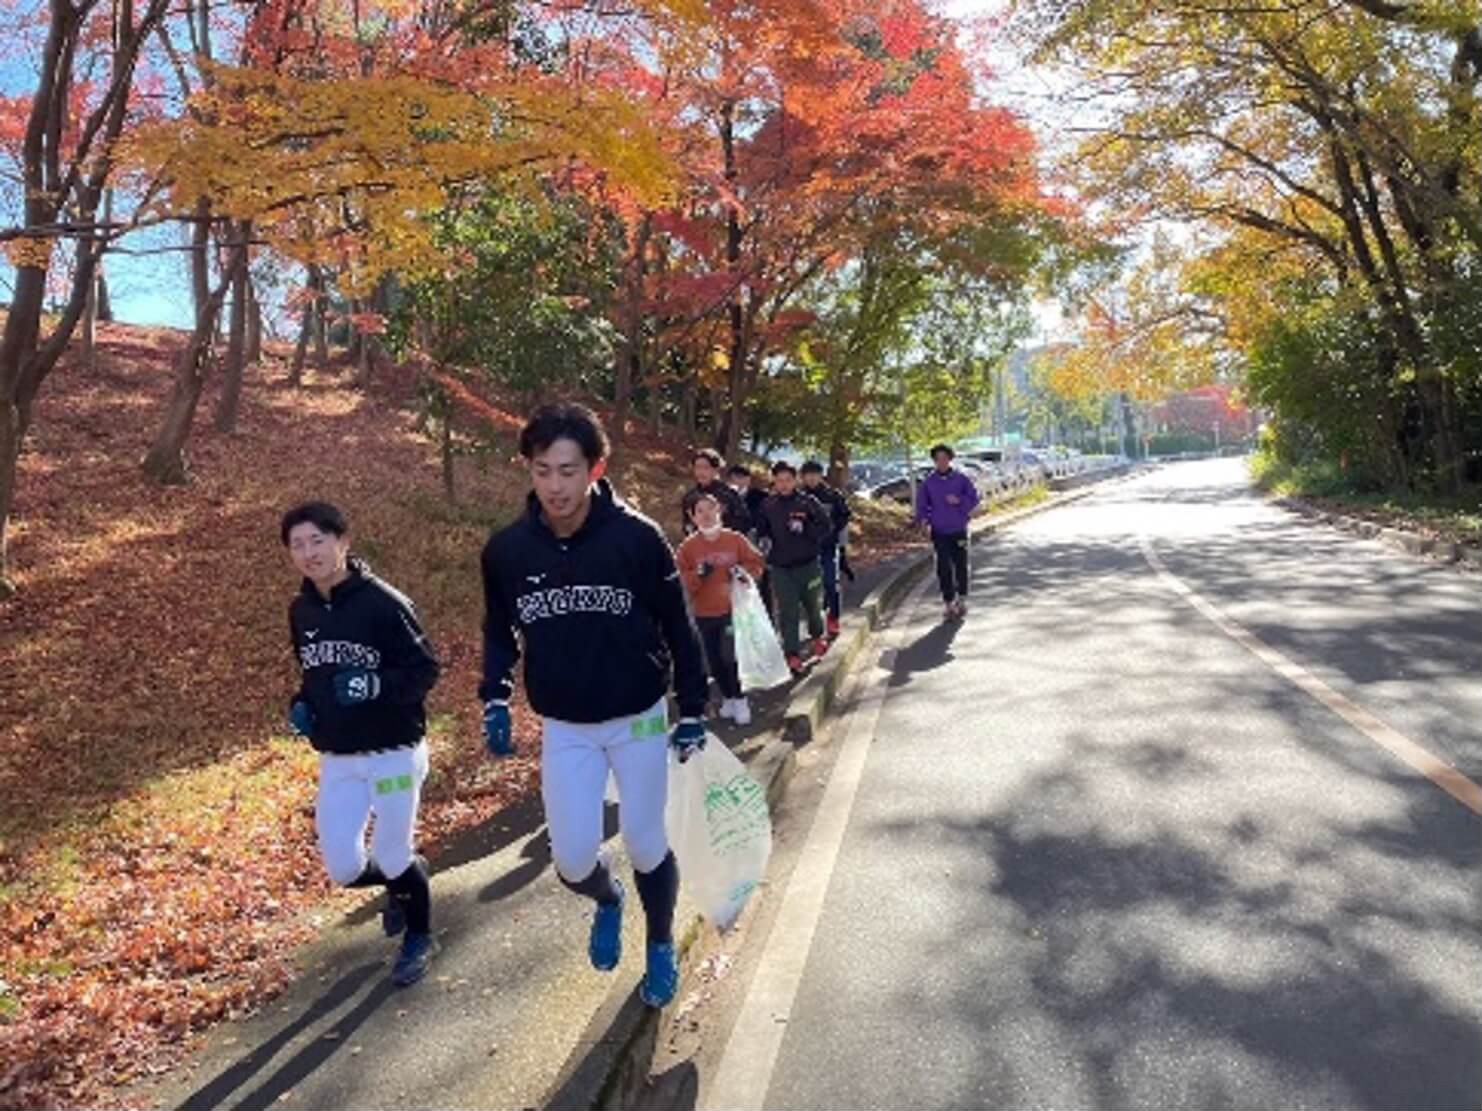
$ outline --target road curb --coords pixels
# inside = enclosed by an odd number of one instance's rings
[[[928,548],[900,559],[899,566],[841,621],[841,633],[823,661],[795,689],[785,710],[782,727],[760,742],[737,749],[749,771],[766,792],[770,807],[777,807],[796,768],[798,750],[817,738],[821,722],[834,704],[852,663],[864,652],[887,615],[932,564],[933,551]],[[648,1083],[648,1066],[666,1013],[643,1007],[632,992],[625,997],[610,998],[591,1020],[581,1043],[593,1045],[592,1051],[560,1073],[544,1106],[555,1111],[573,1108],[613,1111],[634,1105],[634,1097]],[[1097,480],[1054,495],[1034,505],[972,523],[971,536],[974,541],[1025,519],[1089,496],[1106,484],[1142,474],[1151,467],[1125,464]],[[697,913],[681,925],[678,944],[682,977],[696,961],[705,922]]]
[[[1333,511],[1295,495],[1268,495],[1273,503],[1310,521],[1326,524],[1353,535],[1377,540],[1394,549],[1449,565],[1463,573],[1476,574],[1482,571],[1482,550],[1476,547],[1378,523],[1361,518]]]

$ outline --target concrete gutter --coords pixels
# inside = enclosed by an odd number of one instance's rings
[[[763,786],[773,809],[778,805],[795,770],[798,749],[816,740],[853,664],[872,642],[874,633],[906,593],[932,565],[933,553],[925,544],[920,552],[900,557],[890,575],[841,621],[841,633],[823,661],[792,691],[780,730],[736,748],[751,775]],[[611,999],[593,1016],[580,1042],[593,1048],[582,1059],[570,1062],[555,1083],[545,1106],[556,1111],[576,1108],[608,1111],[632,1106],[648,1078],[648,1069],[663,1022],[663,1014],[645,1007],[632,992]],[[1095,491],[1100,482],[1144,472],[1146,465],[1123,465],[1100,472],[1075,489],[1053,495],[1043,502],[1001,515],[981,517],[970,526],[974,540],[1041,513],[1084,498]],[[704,918],[693,912],[678,923],[681,975],[689,973],[701,958]]]
[[[1482,550],[1474,545],[1461,544],[1408,530],[1384,526],[1366,519],[1331,511],[1297,496],[1272,497],[1274,503],[1309,520],[1327,524],[1354,535],[1377,540],[1391,547],[1413,555],[1425,557],[1453,565],[1459,570],[1469,573],[1482,572]]]

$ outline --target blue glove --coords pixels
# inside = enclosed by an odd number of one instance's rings
[[[370,701],[378,697],[381,689],[381,679],[375,672],[359,668],[352,668],[337,673],[333,679],[337,702],[343,706],[351,706]]]
[[[293,701],[288,715],[290,727],[293,732],[306,738],[312,736],[316,720],[312,705],[303,699]]]
[[[671,731],[670,744],[675,752],[680,763],[685,763],[694,752],[704,749],[707,737],[703,720],[699,718],[682,718]]]
[[[500,700],[491,700],[485,703],[483,720],[486,748],[491,755],[497,758],[502,758],[514,755],[515,751],[512,738],[512,722],[507,702]]]

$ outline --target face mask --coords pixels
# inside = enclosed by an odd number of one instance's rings
[[[702,536],[708,539],[714,538],[721,530],[722,526],[719,524],[709,527],[700,527],[699,530]]]

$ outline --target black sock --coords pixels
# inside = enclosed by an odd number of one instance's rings
[[[672,925],[679,884],[679,875],[674,854],[670,851],[657,867],[648,872],[634,871],[637,889],[646,915],[648,943],[663,943],[672,942]]]
[[[345,886],[352,888],[361,888],[387,885],[388,881],[377,863],[373,861],[369,861],[358,876]]]
[[[423,934],[430,932],[430,886],[427,873],[419,857],[406,870],[386,884],[390,896],[398,902],[405,916],[407,930],[412,933]]]
[[[557,871],[558,877],[567,888],[578,894],[586,896],[600,903],[609,904],[618,901],[619,895],[606,862],[600,858],[595,866],[585,879],[574,882],[568,880]]]

